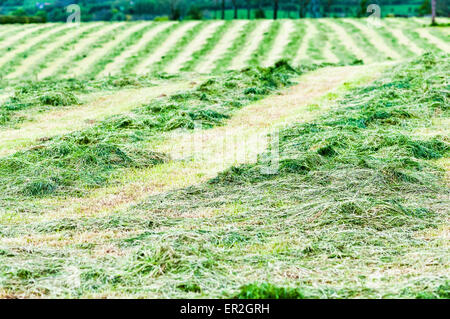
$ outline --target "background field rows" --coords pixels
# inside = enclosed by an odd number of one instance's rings
[[[6,79],[42,79],[54,76],[95,78],[126,73],[143,74],[150,72],[177,73],[181,71],[208,73],[251,66],[269,66],[284,58],[294,65],[318,63],[337,63],[348,64],[360,60],[367,63],[410,58],[428,51],[449,51],[449,35],[444,28],[425,28],[422,19],[384,19],[381,27],[375,28],[365,19],[305,19],[300,21],[292,20],[229,21],[147,22],[113,23],[85,23],[79,26],[56,24],[0,27],[0,77]]]

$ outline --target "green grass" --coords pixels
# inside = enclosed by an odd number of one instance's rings
[[[415,42],[419,47],[428,52],[439,52],[439,48],[438,48],[432,43],[426,39],[421,37],[420,36],[416,31],[406,28],[402,30],[405,35],[411,40]]]
[[[9,37],[13,36],[19,33],[20,32],[24,31],[26,29],[26,25],[20,25],[17,27],[12,28],[10,27],[8,31],[1,34],[0,39],[0,41],[4,41],[5,40]]]
[[[52,42],[56,40],[60,37],[64,37],[70,30],[68,28],[64,28],[54,33],[48,37],[43,41],[37,43],[25,51],[20,53],[7,63],[2,66],[2,73],[0,77],[14,71],[16,67],[21,65],[22,61],[24,60],[31,54],[39,51],[45,49],[45,45]]]
[[[302,290],[302,296],[342,298],[357,297],[444,297],[448,280],[445,274],[444,247],[438,246],[439,238],[429,241],[417,234],[441,227],[448,203],[449,189],[444,185],[443,172],[429,160],[450,156],[450,147],[445,137],[421,139],[411,137],[411,131],[426,124],[438,112],[448,117],[449,108],[444,102],[447,94],[440,89],[446,78],[441,76],[449,58],[441,59],[428,55],[421,59],[397,68],[388,76],[372,85],[355,90],[341,101],[341,107],[312,123],[294,125],[280,131],[280,172],[272,177],[261,173],[262,160],[256,164],[230,168],[207,184],[153,197],[130,211],[134,215],[149,216],[163,222],[156,232],[147,231],[147,235],[139,240],[139,245],[154,244],[157,235],[172,239],[164,244],[173,250],[173,259],[183,261],[195,254],[197,260],[206,262],[193,279],[205,295],[219,296],[216,281],[232,290],[254,279],[280,285],[296,282]],[[413,255],[422,253],[434,258],[440,270],[439,274],[417,272],[396,276],[384,275],[374,288],[366,287],[371,282],[370,275],[373,271],[414,267],[417,259]],[[160,280],[168,283],[179,280],[188,274],[184,269],[169,269]],[[212,217],[187,219],[182,216],[210,209],[217,211]],[[295,277],[295,270],[311,275],[301,275],[299,280],[282,277],[283,273],[293,271]],[[270,277],[271,264],[279,271]],[[171,217],[170,212],[177,212],[178,217]],[[249,288],[242,288],[244,297]],[[174,290],[173,295],[184,295]],[[421,82],[426,78],[427,88]]]
[[[55,74],[59,77],[66,75],[70,76],[72,71],[78,64],[78,63],[88,56],[91,51],[102,47],[106,43],[114,39],[114,35],[124,31],[128,28],[132,26],[132,24],[127,24],[123,23],[117,27],[110,31],[109,31],[102,35],[92,43],[85,48],[78,54],[74,57],[70,66],[64,66],[58,69]],[[107,26],[110,24],[104,24]]]
[[[234,298],[241,299],[303,299],[304,296],[300,289],[296,288],[277,287],[277,286],[267,283],[260,284],[251,284],[243,286],[240,291]]]
[[[356,59],[353,53],[348,51],[334,30],[328,28],[323,19],[291,20],[296,31],[291,34],[289,43],[283,50],[283,58],[291,62],[296,55],[301,44],[307,45],[307,56],[301,56],[301,63],[310,64],[316,62],[335,62],[324,60],[326,49],[330,48],[341,64],[354,64]],[[69,76],[80,66],[85,74],[79,76],[87,79],[97,77],[106,66],[129,47],[136,43],[150,28],[167,22],[157,22],[136,32],[101,56],[101,48],[114,39],[114,35],[126,32],[127,28],[135,26],[135,22],[116,23],[117,28],[100,36],[92,42],[88,41],[87,46],[77,53],[73,60],[67,65],[57,65],[55,74],[60,78]],[[13,86],[24,79],[35,79],[40,72],[53,62],[58,63],[68,62],[58,58],[74,48],[87,37],[91,36],[92,32],[111,27],[112,23],[103,23],[99,26],[90,28],[78,36],[47,53],[45,44],[68,36],[70,30],[63,30],[36,44],[31,49],[21,53],[7,61],[0,72],[0,77],[10,74],[22,63],[26,63],[26,58],[35,52],[45,53],[43,60],[32,64],[26,73],[20,76],[16,74],[8,83]],[[387,26],[373,30],[389,48],[398,53],[399,57],[405,59],[414,57],[414,53],[402,44],[389,32],[389,24],[395,25],[410,39],[426,51],[430,51],[438,53],[442,50],[429,42],[426,38],[421,38],[415,29],[421,26],[415,19],[386,19]],[[173,23],[150,38],[143,48],[127,58],[120,70],[121,74],[142,73],[137,67],[157,49],[162,46],[177,29],[190,22]],[[213,20],[200,22],[181,37],[160,59],[147,67],[146,72],[161,72],[183,52],[196,37],[201,30],[210,23],[217,23]],[[239,33],[227,51],[214,62],[213,74],[218,74],[230,67],[230,63],[242,50],[262,20],[250,20]],[[361,31],[360,27],[352,25],[351,20],[332,19],[341,25],[354,40],[356,45],[364,51],[369,59],[379,63],[389,58],[377,46],[378,37],[371,39]],[[235,22],[226,20],[224,25],[220,26],[204,44],[193,53],[181,67],[181,71],[193,72],[205,56],[214,50],[221,38]],[[267,60],[267,56],[272,51],[276,38],[280,31],[280,21],[272,21],[269,29],[264,35],[256,50],[252,54],[245,66],[257,66]],[[59,24],[53,24],[40,30],[36,30],[11,44],[8,48],[0,48],[0,54],[13,50],[33,37],[43,35]],[[305,29],[306,20],[318,29],[317,35],[305,42],[305,35],[312,30]],[[94,61],[87,71],[82,65],[93,51],[99,54],[97,61]],[[442,41],[446,41],[448,37],[442,29],[443,28],[432,28],[431,33]],[[12,32],[18,32],[19,27]]]
[[[236,110],[292,84],[293,77],[298,76],[303,70],[295,70],[280,62],[276,67],[265,69],[259,68],[238,72],[230,72],[225,75],[210,79],[200,85],[196,89],[157,99],[138,107],[129,114],[121,114],[108,118],[89,128],[61,136],[52,137],[38,143],[27,150],[0,159],[0,177],[3,195],[14,194],[18,196],[39,196],[73,194],[83,194],[89,189],[105,185],[112,173],[122,168],[146,167],[163,162],[166,157],[162,154],[157,154],[148,149],[149,139],[159,139],[158,133],[182,128],[193,129],[195,121],[202,121],[205,127],[212,127],[220,124]],[[58,85],[54,91],[48,91],[49,82],[21,89],[25,97],[20,101],[20,92],[6,107],[4,123],[14,118],[8,108],[29,108],[41,104],[57,106],[77,103],[75,95],[69,92],[71,87],[73,92],[91,89],[84,81],[66,81],[67,86]]]
[[[215,67],[212,73],[219,73],[227,69],[230,65],[233,59],[249,39],[249,38],[258,25],[258,22],[254,21],[250,21],[250,22],[246,24],[240,33],[240,36],[235,39],[232,45],[229,49],[226,54],[215,63]]]
[[[59,107],[72,106],[82,103],[82,96],[94,92],[100,92],[115,91],[126,88],[136,88],[153,86],[155,81],[160,77],[157,73],[151,76],[147,75],[138,76],[132,75],[111,76],[96,80],[80,80],[72,78],[62,79],[51,77],[41,81],[23,80],[19,83],[15,83],[15,90],[12,96],[0,105],[0,127],[14,126],[27,120],[28,111],[32,110],[42,112]]]
[[[397,39],[392,36],[388,28],[381,26],[383,27],[375,28],[375,29],[378,34],[384,39],[386,39],[387,44],[395,51],[399,53],[402,56],[406,58],[414,57],[415,54],[406,46],[398,42]]]
[[[176,58],[178,54],[184,50],[201,30],[209,23],[207,22],[201,22],[196,25],[187,31],[177,43],[167,53],[161,60],[156,62],[151,68],[151,72],[160,72],[172,61]]]
[[[39,214],[39,207],[24,207],[22,216],[0,226],[0,236],[9,242],[0,251],[0,291],[9,296],[83,297],[104,296],[197,298],[449,298],[446,240],[443,235],[447,226],[449,189],[445,183],[443,169],[436,165],[435,160],[450,158],[449,136],[420,137],[413,134],[417,129],[428,127],[433,119],[449,117],[445,72],[449,66],[449,57],[428,54],[418,59],[396,66],[374,83],[351,90],[332,110],[312,122],[292,124],[280,130],[280,169],[276,175],[264,175],[261,170],[267,157],[263,153],[257,162],[228,169],[206,183],[152,196],[132,207],[120,209],[109,216],[84,216],[27,223],[26,214]],[[266,86],[269,94],[286,85],[292,71],[284,65],[281,69],[236,72],[207,82],[194,90],[152,103],[136,112],[136,118],[116,118],[105,121],[96,130],[101,137],[106,125],[116,125],[119,137],[126,134],[120,127],[144,129],[140,121],[146,116],[175,104],[174,110],[184,110],[183,101],[202,103],[199,112],[220,101],[227,107],[243,107],[250,99],[245,93],[267,95],[256,90]],[[23,249],[16,243],[25,238],[43,243]],[[59,144],[76,137],[83,139],[83,132],[56,139]],[[17,179],[30,175],[15,169],[11,174]],[[50,188],[44,184],[35,186],[34,191],[45,191]],[[79,273],[79,283],[70,280],[72,273]],[[221,96],[221,88],[228,89],[223,83],[231,83],[231,88]],[[2,176],[2,184],[12,184]],[[90,234],[80,241],[79,234]],[[226,100],[231,91],[237,95]],[[2,169],[9,162],[3,158]],[[247,102],[235,106],[235,101]],[[18,199],[14,192],[8,196]],[[92,143],[81,144],[94,148]],[[62,158],[60,164],[70,159]]]
[[[21,77],[21,80],[28,78],[35,79],[37,74],[46,67],[47,67],[50,62],[57,58],[61,56],[66,52],[72,49],[74,45],[76,46],[79,41],[85,37],[89,36],[92,33],[97,31],[101,28],[101,24],[97,26],[92,26],[88,29],[83,32],[77,37],[73,39],[68,40],[64,45],[55,49],[51,52],[48,52],[43,60],[38,62],[39,63],[31,67],[27,74]]]
[[[340,42],[335,32],[320,22],[317,22],[316,26],[319,32],[327,35],[327,41],[330,41],[331,45],[331,49],[332,53],[336,55],[340,63],[345,64],[355,64],[362,63],[362,61],[358,61],[357,57],[353,53],[348,51],[344,44]]]
[[[290,40],[285,49],[283,53],[283,58],[292,63],[294,60],[301,45],[301,44],[306,32],[306,28],[305,24],[301,21],[294,21],[294,29],[290,36]]]
[[[98,76],[99,73],[104,70],[105,66],[110,63],[114,61],[114,58],[118,56],[129,47],[136,43],[144,34],[146,32],[155,27],[157,25],[154,23],[145,25],[140,29],[129,36],[117,46],[115,46],[112,50],[108,52],[98,61],[95,64],[89,71],[86,77],[93,79]]]
[[[10,46],[0,49],[0,56],[7,53],[12,50],[13,50],[21,45],[25,44],[27,40],[37,36],[42,33],[54,28],[54,26],[47,26],[42,28],[41,28],[30,33],[21,38]],[[0,79],[10,72],[14,70],[15,66],[20,63],[20,61],[24,59],[29,53],[28,51],[24,52],[20,52],[10,60],[5,62],[1,67],[0,74]],[[33,48],[38,48],[43,44],[37,43]],[[63,30],[59,32],[64,32]]]
[[[137,73],[132,71],[138,64],[141,61],[150,54],[156,49],[174,32],[183,24],[176,23],[166,28],[157,34],[145,45],[143,49],[139,51],[136,55],[132,56],[127,59],[122,71],[124,74]]]
[[[313,25],[313,27],[317,28],[318,33],[317,31],[316,35],[309,40],[307,51],[308,58],[303,61],[307,63],[309,63],[306,61],[312,60],[319,61],[324,60],[323,51],[328,40],[328,35],[325,33],[320,31],[319,26],[319,24],[312,20],[310,20],[311,25]]]
[[[434,28],[430,28],[430,33],[439,39],[443,41],[448,43],[450,39],[450,36],[449,36],[440,30],[439,28],[433,27]],[[448,27],[448,25],[444,25],[446,26],[441,26],[444,27]]]
[[[373,57],[377,61],[385,61],[386,57],[367,39],[365,35],[361,33],[360,29],[348,22],[336,18],[335,22],[340,24],[354,39],[357,44],[363,49],[368,56]]]
[[[181,69],[181,71],[193,71],[197,65],[201,62],[202,57],[204,57],[214,49],[214,48],[219,42],[228,29],[232,26],[232,22],[226,21],[223,25],[219,26],[212,36],[208,39],[205,45],[194,53],[191,59],[185,63]]]
[[[268,30],[264,34],[264,36],[255,52],[253,52],[248,62],[248,66],[255,66],[260,65],[261,61],[265,60],[268,54],[270,54],[270,48],[272,48],[274,43],[277,36],[280,31],[281,25],[279,21],[274,21],[270,26]]]

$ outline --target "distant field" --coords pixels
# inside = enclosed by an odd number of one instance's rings
[[[208,73],[251,66],[272,66],[277,60],[284,59],[294,65],[320,63],[331,63],[350,64],[360,60],[367,63],[410,58],[427,51],[438,52],[450,50],[448,28],[425,28],[427,19],[383,19],[383,26],[375,29],[364,19],[331,19],[227,21],[182,22],[86,23],[76,27],[65,24],[23,25],[0,26],[0,76],[4,79],[42,79],[52,77],[65,77],[98,78],[106,75],[137,74],[156,72],[178,73],[182,71]]]

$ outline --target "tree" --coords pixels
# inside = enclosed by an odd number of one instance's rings
[[[225,0],[222,0],[221,11],[222,12],[221,15],[221,19],[224,20],[225,20]]]
[[[170,0],[168,1],[169,3],[170,19],[173,20],[179,20],[181,17],[181,11],[179,7],[180,0]]]
[[[436,1],[436,16],[442,16],[449,17],[450,15],[450,7],[448,4],[448,0],[443,0],[445,1],[440,0],[442,1]]]
[[[187,13],[188,18],[192,20],[200,20],[203,18],[203,14],[200,8],[194,5],[190,7]]]
[[[47,12],[43,10],[39,10],[35,15],[35,16],[43,18],[45,22],[47,19]]]
[[[360,18],[364,16],[365,16],[366,12],[367,12],[368,0],[360,0],[360,8],[359,8],[357,13],[357,17]]]
[[[424,0],[420,7],[418,9],[418,14],[423,16],[429,14],[431,14],[431,1],[429,0]]]
[[[277,20],[278,16],[279,4],[279,0],[274,0],[273,18],[275,20]]]
[[[251,12],[252,0],[248,0],[246,1],[247,5],[247,19],[251,19]]]
[[[234,9],[234,19],[238,19],[238,7],[237,0],[232,0],[232,2]]]
[[[27,16],[27,14],[25,10],[21,7],[12,12],[12,15],[15,16]]]
[[[310,0],[299,0],[299,18],[305,18],[307,10],[307,8],[310,2]]]
[[[257,8],[255,12],[255,18],[258,19],[264,19],[266,18],[265,11],[261,8]]]
[[[333,0],[325,0],[324,9],[324,15],[325,17],[329,16],[332,4],[333,4]]]
[[[436,25],[436,0],[431,0],[432,14],[432,25]]]
[[[218,1],[220,0],[215,0],[214,16],[215,19],[217,19],[217,15],[218,9],[219,5],[218,7],[219,2]]]
[[[320,0],[311,0],[310,9],[310,11],[311,17],[316,18],[320,18],[321,16],[321,11]]]

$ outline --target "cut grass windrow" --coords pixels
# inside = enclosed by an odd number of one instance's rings
[[[65,135],[47,138],[29,149],[0,159],[0,179],[4,181],[2,191],[4,195],[11,194],[26,196],[39,196],[76,194],[82,194],[91,188],[100,186],[105,184],[112,172],[125,167],[143,167],[161,162],[166,157],[148,150],[148,142],[157,132],[170,131],[181,128],[194,129],[194,121],[202,121],[206,128],[221,124],[223,120],[231,116],[232,112],[283,87],[291,84],[290,78],[303,71],[293,69],[282,63],[273,68],[265,69],[251,69],[241,73],[236,72],[208,80],[193,91],[182,92],[178,94],[153,100],[128,114],[116,115],[88,128]],[[221,83],[226,83],[225,89]],[[47,87],[44,83],[40,87]]]
[[[6,27],[4,26],[3,25],[0,29],[0,46],[7,45],[9,44],[7,43],[12,43],[16,40],[10,40],[12,39],[16,39],[18,38],[18,34],[26,29],[28,29],[31,27],[24,25],[10,25]]]
[[[0,128],[3,126],[16,126],[21,123],[28,120],[29,116],[56,108],[73,107],[81,103],[80,96],[86,95],[101,91],[104,92],[121,90],[125,88],[137,88],[153,86],[154,81],[158,78],[143,76],[121,76],[119,77],[109,77],[97,80],[53,79],[52,78],[40,81],[26,81],[21,84],[16,84],[16,89],[11,95],[6,97],[0,104]]]
[[[32,25],[34,26],[29,26],[25,28],[19,29],[17,33],[10,34],[7,32],[8,36],[4,38],[0,45],[0,53],[3,55],[5,52],[13,50],[18,45],[25,42],[25,40],[30,37],[38,35],[41,30],[48,26],[43,25]]]
[[[1,64],[1,76],[9,79],[12,72],[14,72],[18,66],[31,55],[45,48],[45,44],[51,43],[60,37],[65,35],[69,28],[69,25],[61,24],[57,26],[52,28],[47,32],[43,32],[30,39],[18,47],[14,50],[7,53],[3,58],[5,63]],[[8,53],[12,53],[9,57]]]
[[[327,27],[324,23],[317,21],[317,29],[322,33],[326,34],[327,38],[327,43],[325,49],[325,54],[324,54],[326,62],[338,63],[347,64],[355,64],[358,60],[355,55],[351,52],[347,50],[345,46],[341,44],[336,33],[331,29]]]
[[[238,37],[236,37],[231,46],[227,51],[221,58],[217,60],[215,64],[215,68],[213,69],[213,73],[218,73],[232,68],[232,63],[235,58],[240,52],[247,41],[250,41],[251,37],[255,31],[258,26],[258,21],[250,21],[243,27],[242,31]]]
[[[13,80],[11,83],[36,77],[37,72],[39,79],[55,76],[62,77],[67,76],[98,77],[134,73],[141,74],[168,71],[173,74],[183,71],[207,73],[230,69],[239,69],[249,66],[269,66],[282,57],[294,65],[320,63],[354,63],[356,59],[368,63],[411,58],[425,52],[447,52],[450,48],[447,44],[449,37],[447,26],[430,27],[421,19],[382,19],[379,27],[371,25],[367,19],[320,19],[280,20],[273,23],[267,20],[229,21],[219,26],[218,21],[156,22],[151,24],[128,22],[92,24],[93,28],[87,28],[85,24],[73,30],[57,31],[58,28],[65,28],[60,24],[47,24],[38,26],[6,27],[0,30],[0,63],[3,67],[0,73],[4,79]],[[81,32],[86,27],[90,32]]]
[[[252,52],[250,58],[246,63],[250,66],[264,65],[264,61],[268,59],[275,42],[280,31],[282,22],[278,21],[275,21],[270,24],[270,26],[264,34],[256,50]]]
[[[279,29],[277,34],[272,37],[276,38],[273,40],[272,47],[268,51],[268,53],[264,59],[260,62],[262,66],[266,67],[274,65],[277,61],[283,59],[283,54],[287,47],[290,41],[292,33],[295,31],[293,21],[289,20],[285,20],[280,23]]]
[[[216,26],[216,24],[212,22],[199,22],[194,25],[192,21],[193,27],[188,30],[166,54],[149,69],[156,72],[166,72],[174,74],[184,62],[198,47],[192,43],[197,40],[201,46]],[[190,51],[190,54],[186,54],[186,51]]]
[[[59,66],[57,73],[58,76],[66,78],[71,78],[82,75],[90,61],[97,56],[92,56],[91,53],[96,51],[96,55],[101,54],[103,45],[114,39],[117,35],[124,31],[128,26],[124,23],[106,23],[97,34],[90,34],[90,39],[80,45],[79,44],[75,46],[75,55],[70,56],[72,57],[67,66]],[[97,38],[93,37],[97,35]]]
[[[251,34],[247,34],[244,42],[245,46],[237,48],[235,48],[240,50],[234,55],[232,61],[229,66],[229,69],[236,70],[241,69],[249,65],[249,61],[258,49],[262,41],[264,41],[266,35],[271,26],[272,22],[268,21],[257,21],[255,26],[252,29]],[[266,39],[266,41],[271,41],[269,40]]]
[[[172,74],[179,72],[184,66],[187,63],[202,56],[202,51],[207,49],[218,39],[218,35],[216,38],[215,35],[217,30],[219,31],[219,35],[225,30],[222,28],[225,22],[213,22],[208,24],[203,24],[201,28],[197,30],[194,27],[193,32],[198,31],[196,35],[190,40],[188,45],[181,44],[182,47],[179,52],[170,63],[166,64],[167,65],[164,69],[165,72]],[[176,45],[178,49],[180,45]]]
[[[100,39],[90,48],[90,52],[88,55],[80,57],[72,67],[69,73],[69,77],[75,77],[94,78],[103,68],[106,63],[113,57],[124,49],[120,44],[126,41],[133,33],[138,31],[144,27],[146,23],[133,23],[131,24],[124,24],[122,25],[118,24],[119,27],[115,29],[113,33],[108,34],[104,37]]]
[[[160,284],[147,290],[167,296],[189,296],[271,298],[287,296],[281,291],[289,291],[297,298],[448,298],[449,280],[447,269],[448,252],[444,235],[448,210],[450,189],[444,183],[442,171],[432,160],[450,156],[448,137],[439,136],[426,139],[411,137],[411,129],[425,125],[435,116],[449,117],[447,92],[442,89],[450,58],[427,55],[413,62],[401,65],[374,84],[354,90],[340,101],[340,107],[312,122],[292,125],[279,132],[280,150],[279,172],[273,176],[262,173],[267,156],[262,155],[257,163],[230,168],[205,184],[155,196],[124,212],[122,216],[149,216],[159,224],[152,230],[144,229],[128,237],[126,243],[135,249],[128,252],[135,271],[149,276]],[[157,261],[161,251],[169,252],[171,257],[155,265],[148,260]],[[172,266],[161,271],[161,265],[168,265],[169,261]],[[144,275],[139,284],[149,283]],[[122,285],[131,284],[132,280],[127,278]],[[145,255],[141,260],[132,253]],[[423,79],[427,79],[427,87],[423,86]],[[189,276],[195,268],[196,276]],[[195,285],[195,289],[184,289]]]
[[[304,19],[303,21],[299,22],[300,23],[304,24],[305,32],[300,45],[293,61],[294,66],[295,65],[300,65],[306,61],[311,64],[311,60],[309,59],[308,52],[309,47],[310,43],[314,38],[317,34],[317,31],[308,19]]]
[[[388,19],[388,23],[394,25],[394,28],[397,27],[401,28],[401,31],[412,44],[413,42],[413,46],[417,46],[424,52],[432,52],[437,53],[441,50],[425,38],[421,37],[415,29],[419,28],[417,23],[410,19]]]
[[[356,59],[360,60],[366,63],[370,63],[374,60],[365,52],[360,47],[355,41],[341,25],[337,23],[335,19],[324,19],[320,21],[327,26],[331,30],[333,30],[337,37],[337,41],[341,43],[339,46],[336,42],[335,46],[340,49],[340,46],[344,46],[346,51],[352,53]]]
[[[70,44],[72,44],[77,37],[81,37],[89,32],[96,24],[86,24],[76,28],[70,29],[65,29],[59,37],[53,41],[54,40],[47,40],[48,43],[45,47],[41,47],[40,50],[35,51],[24,60],[20,66],[16,68],[14,72],[8,74],[6,78],[11,79],[19,78],[21,80],[32,79],[36,79],[39,72],[45,68],[47,64],[52,62],[56,57],[60,56],[62,52],[64,52]]]
[[[46,67],[41,70],[38,75],[38,79],[46,79],[52,77],[62,78],[67,74],[67,70],[72,67],[73,63],[85,56],[90,52],[91,47],[95,45],[96,41],[103,39],[106,35],[119,26],[114,24],[107,24],[101,23],[100,25],[96,25],[80,35],[67,45],[64,49],[65,53],[61,55],[46,65]]]
[[[198,66],[202,61],[213,53],[214,53],[213,57],[217,57],[217,53],[213,51],[215,51],[220,42],[228,32],[231,28],[234,23],[230,21],[226,21],[219,25],[211,36],[209,37],[201,48],[191,54],[191,58],[186,61],[180,69],[180,71],[192,71],[198,68]],[[240,26],[237,23],[236,26]]]
[[[133,61],[131,69],[131,72],[138,74],[145,74],[149,72],[159,63],[161,64],[161,60],[165,60],[166,56],[171,54],[172,50],[176,52],[176,45],[182,42],[187,37],[191,39],[194,35],[191,29],[199,26],[199,22],[186,22],[175,24],[172,28],[166,29],[166,32],[163,32],[160,37],[155,38],[146,48],[147,54],[151,52],[150,56],[143,55],[144,58],[137,63]],[[163,44],[159,41],[165,39]],[[129,69],[126,65],[125,70]],[[152,53],[152,49],[156,49]]]
[[[289,43],[287,45],[283,53],[283,58],[288,61],[292,64],[295,65],[294,60],[300,47],[301,46],[306,35],[306,28],[305,24],[301,21],[294,21],[294,29],[291,34]]]
[[[311,19],[306,22],[307,24],[307,33],[311,33],[309,40],[305,44],[307,45],[306,50],[306,55],[304,60],[300,60],[301,63],[310,63],[308,64],[314,63],[318,61],[322,61],[326,59],[326,53],[329,52],[329,47],[327,47],[328,37],[326,33],[322,33],[320,32],[314,19]]]
[[[213,71],[216,66],[223,65],[225,62],[224,57],[225,59],[229,58],[227,51],[232,47],[235,40],[241,37],[243,33],[243,29],[249,22],[240,20],[228,26],[228,28],[214,48],[210,51],[202,61],[198,61],[196,71],[200,73],[209,73]],[[226,24],[230,24],[229,22]]]
[[[421,37],[425,38],[441,50],[445,52],[450,52],[450,46],[448,43],[448,35],[446,38],[442,38],[442,39],[438,36],[439,32],[430,28],[420,28],[416,30],[419,34]]]
[[[144,32],[138,41],[123,52],[115,61],[107,65],[100,75],[100,77],[110,75],[116,75],[120,74],[122,70],[126,68],[129,69],[130,65],[130,61],[135,59],[142,52],[146,52],[148,43],[152,43],[155,38],[160,37],[160,33],[161,33],[168,28],[174,24],[168,22],[166,23],[153,23],[146,32]]]
[[[41,26],[32,29],[13,43],[13,45],[0,49],[0,76],[3,77],[7,74],[10,68],[14,67],[16,58],[20,59],[21,55],[22,57],[28,53],[27,50],[35,45],[39,45],[39,42],[49,35],[45,32],[55,26]],[[59,31],[58,29],[62,27],[60,24],[53,32]]]
[[[358,47],[362,48],[366,55],[366,56],[370,57],[375,61],[386,61],[386,56],[379,50],[378,46],[371,41],[366,34],[361,31],[358,27],[344,19],[336,19],[335,22],[343,28],[352,38]]]
[[[364,34],[367,40],[371,42],[372,46],[377,48],[378,50],[382,52],[387,59],[400,60],[401,58],[400,54],[392,48],[392,41],[390,41],[390,45],[386,45],[386,39],[379,35],[379,33],[374,30],[379,29],[369,24],[367,20],[359,21],[351,19],[344,19],[346,22],[351,24],[358,29],[360,33]],[[391,36],[389,34],[389,39],[392,40]]]
[[[299,83],[270,97],[254,102],[233,114],[231,118],[224,121],[224,125],[205,130],[180,130],[165,132],[156,135],[149,149],[159,153],[167,154],[172,160],[164,164],[142,169],[128,169],[122,172],[105,187],[91,191],[89,195],[81,198],[61,199],[53,200],[49,198],[38,199],[34,204],[40,206],[51,200],[51,206],[46,206],[46,216],[36,216],[38,220],[78,216],[82,214],[86,216],[96,216],[100,214],[107,214],[142,200],[150,194],[157,194],[204,182],[230,166],[239,163],[251,163],[265,148],[267,140],[265,135],[282,123],[291,123],[295,121],[308,121],[323,113],[333,105],[333,101],[337,96],[341,96],[351,88],[363,83],[367,83],[378,77],[388,65],[378,64],[369,66],[349,66],[341,67],[329,66],[302,75],[294,80]],[[198,153],[197,142],[202,139],[202,153]],[[33,218],[28,214],[28,219]]]
[[[410,58],[414,56],[420,55],[421,54],[414,53],[411,48],[409,41],[403,37],[401,33],[396,32],[396,29],[389,26],[383,23],[380,27],[375,28],[376,32],[380,35],[380,38],[385,40],[388,44],[390,48],[398,54],[397,59],[406,58]]]
[[[154,99],[163,94],[170,95],[180,90],[191,86],[187,80],[179,81],[173,79],[167,80],[155,80],[154,84],[147,83],[144,87],[138,86],[129,86],[116,88],[109,91],[100,91],[94,90],[92,93],[82,94],[80,100],[79,105],[61,106],[53,106],[37,107],[26,109],[18,114],[9,114],[10,118],[10,122],[24,118],[22,123],[15,123],[15,126],[11,128],[6,127],[0,130],[0,157],[33,147],[37,141],[42,141],[46,140],[50,137],[66,134],[76,130],[81,130],[87,127],[94,125],[107,117],[128,112],[133,109],[140,106],[149,100]],[[74,96],[80,96],[76,92]]]
[[[93,63],[92,61],[91,66],[85,74],[85,76],[92,79],[97,77],[109,64],[113,63],[115,59],[132,46],[142,37],[144,33],[155,26],[153,23],[139,23],[127,29],[124,33],[120,34],[112,41],[103,47],[100,51],[98,55],[100,58],[96,59],[92,57]]]

